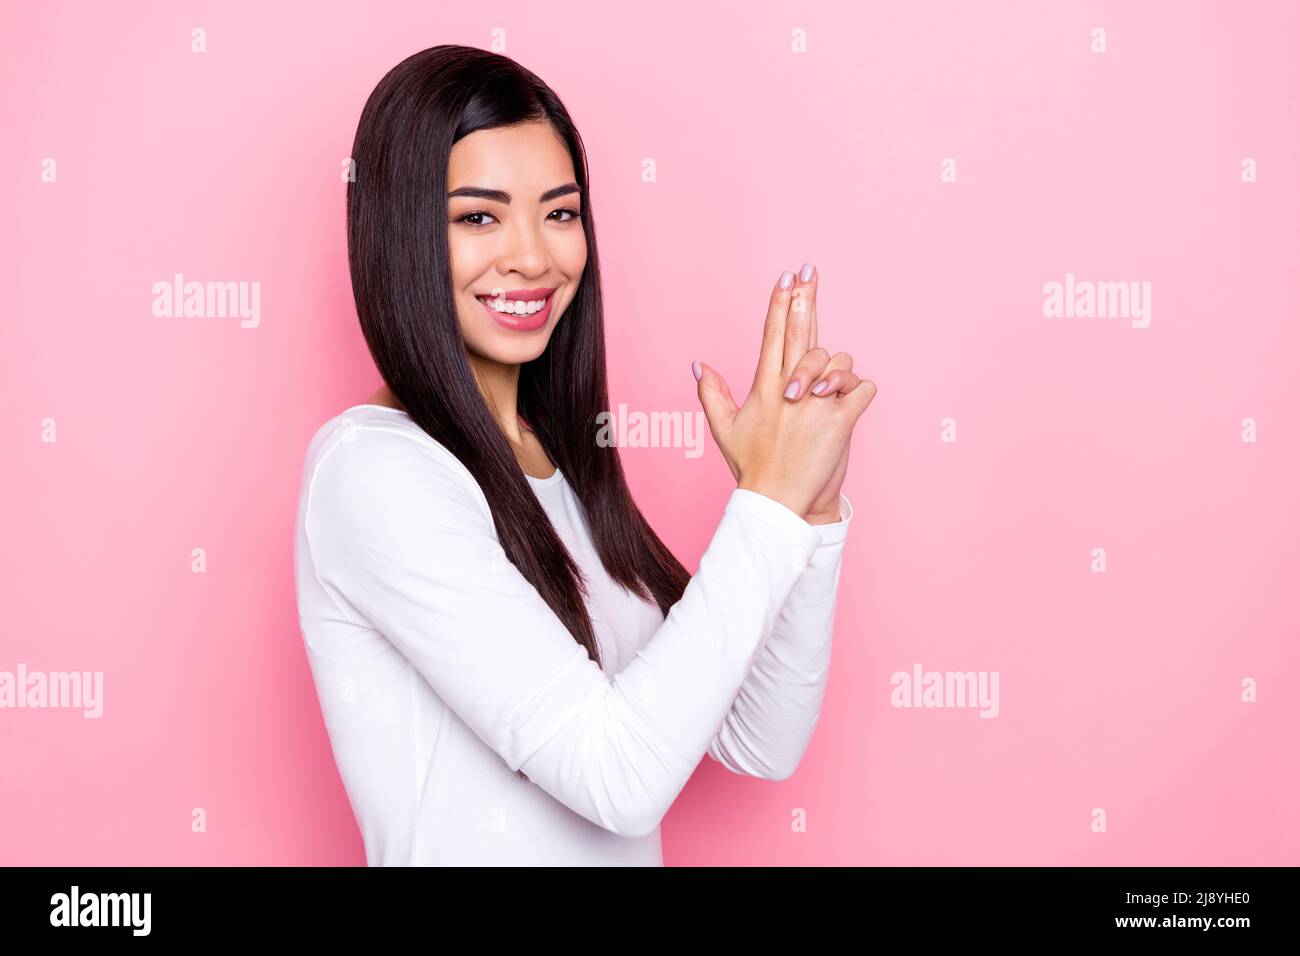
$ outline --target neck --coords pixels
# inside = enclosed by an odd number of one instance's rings
[[[504,364],[470,353],[469,360],[474,376],[488,406],[507,438],[515,444],[522,442],[522,433],[517,411],[519,368],[518,364]]]

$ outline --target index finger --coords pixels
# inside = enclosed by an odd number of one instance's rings
[[[771,294],[763,332],[762,343],[754,381],[756,387],[762,379],[774,384],[780,380],[784,362],[786,324],[795,274],[787,270],[782,272]]]
[[[785,351],[786,359],[784,374],[790,373],[809,350],[816,347],[816,291],[819,277],[812,262],[804,262],[793,286],[790,310],[787,318]]]
[[[819,275],[814,266],[814,276],[818,281],[812,284],[810,288],[809,307],[811,313],[809,331],[809,349],[817,348],[817,309],[816,305],[817,297],[817,291],[819,284]]]

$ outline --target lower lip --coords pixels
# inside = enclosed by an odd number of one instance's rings
[[[527,315],[520,315],[501,313],[488,306],[480,299],[476,299],[484,310],[490,314],[497,323],[507,329],[514,331],[530,331],[535,330],[545,325],[550,315],[555,292],[553,291],[546,299],[543,307],[534,313]]]

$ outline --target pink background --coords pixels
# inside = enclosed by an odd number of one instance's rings
[[[332,759],[298,630],[291,569],[292,529],[303,454],[314,429],[379,384],[356,324],[347,269],[341,172],[364,100],[383,73],[411,52],[446,41],[487,48],[502,27],[510,55],[542,76],[564,98],[588,144],[607,300],[612,401],[640,410],[698,410],[691,359],[713,363],[742,395],[752,373],[767,293],[779,270],[819,265],[821,344],[848,352],[880,391],[859,429],[846,488],[857,513],[845,553],[833,671],[819,729],[797,774],[781,783],[738,777],[706,759],[663,824],[668,864],[1300,864],[1297,794],[1300,409],[1295,296],[1300,205],[1299,13],[1294,3],[897,3],[657,3],[620,13],[603,4],[47,3],[15,7],[0,40],[5,289],[3,404],[4,606],[0,669],[104,671],[104,713],[0,709],[0,862],[11,864],[362,864],[362,844]],[[689,568],[709,541],[731,484],[711,438],[701,459],[670,448],[623,452],[639,504]],[[1000,715],[891,707],[891,673],[925,669],[1000,672]],[[1153,320],[1044,318],[1042,285],[1070,272],[1082,279],[1151,281]],[[261,282],[261,320],[154,318],[151,285],[178,272],[192,279]],[[189,52],[194,26],[206,29],[208,53]],[[207,574],[190,572],[193,547],[207,549]],[[1108,572],[1090,571],[1092,548],[1106,548]],[[1258,703],[1241,702],[1244,677],[1258,681]],[[807,53],[790,52],[793,28],[807,30]],[[1244,157],[1257,160],[1258,183],[1241,182]],[[44,418],[57,421],[57,444],[40,442]],[[206,810],[207,832],[190,832],[192,808]],[[940,182],[943,158],[956,159],[958,181]],[[1242,419],[1258,422],[1258,443],[1241,441]],[[40,182],[44,158],[57,160],[57,183]],[[1089,51],[1096,26],[1107,29],[1107,52]],[[1107,832],[1091,831],[1092,808],[1107,810]],[[641,182],[642,159],[656,160],[658,182]],[[956,420],[958,442],[941,442],[943,419]]]

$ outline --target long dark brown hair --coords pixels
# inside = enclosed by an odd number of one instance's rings
[[[612,580],[667,613],[681,597],[690,575],[649,526],[629,493],[616,446],[596,441],[597,415],[608,408],[602,301],[587,163],[581,139],[560,99],[539,77],[505,56],[465,46],[439,45],[409,56],[384,76],[365,103],[352,150],[356,176],[347,185],[348,256],[356,308],[369,350],[386,384],[419,427],[454,454],[477,480],[489,504],[503,551],[598,664],[599,648],[584,602],[587,582],[552,526],[473,376],[460,329],[452,284],[448,241],[447,172],[451,145],[474,131],[536,121],[547,121],[568,147],[582,195],[581,216],[587,244],[587,264],[573,300],[557,324],[544,353],[520,368],[518,411],[581,500],[598,556]]]

